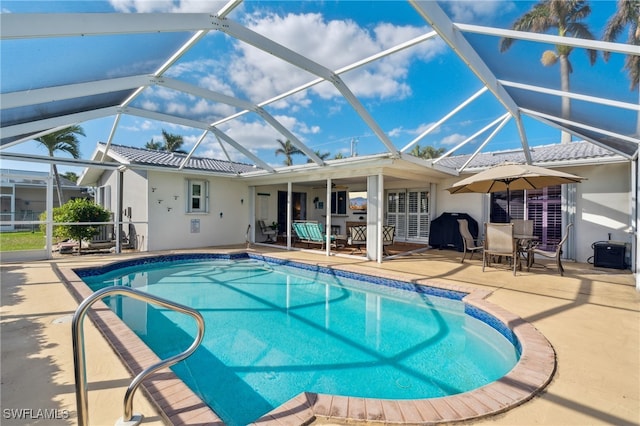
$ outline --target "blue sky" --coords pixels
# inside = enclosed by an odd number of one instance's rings
[[[363,1],[283,2],[247,1],[230,14],[230,18],[334,70],[426,32],[429,27],[408,3],[399,1]],[[397,148],[403,147],[439,119],[482,87],[480,82],[441,40],[430,41],[341,76]],[[256,103],[312,80],[316,77],[220,33],[210,33],[167,72],[167,76]],[[264,108],[313,150],[349,156],[352,141],[357,141],[357,155],[385,152],[384,146],[331,85],[325,82]],[[52,40],[50,55],[81,52],[87,59],[82,71],[88,76],[117,71],[117,66],[131,66],[132,61],[142,66],[153,66],[157,47],[148,36],[128,38],[126,48],[95,36],[89,50],[82,40],[75,42]],[[109,2],[88,1],[56,2],[2,2],[3,13],[30,12],[209,12],[216,9],[211,2],[189,0],[177,1],[113,0]],[[637,103],[638,95],[629,92],[621,55],[614,55],[607,64],[599,57],[596,66],[589,67],[586,53],[578,49],[570,55],[573,66],[572,85],[608,92],[615,86],[614,99]],[[504,109],[488,92],[419,143],[449,149],[504,113]],[[233,107],[200,100],[161,87],[152,87],[132,105],[213,122],[236,111]],[[514,20],[533,6],[533,2],[511,1],[453,1],[440,4],[453,21],[509,28]],[[247,114],[218,127],[272,165],[281,165],[284,158],[275,156],[276,139],[287,139],[255,115]],[[125,115],[120,121],[113,143],[141,147],[150,140],[162,141],[161,130],[184,136],[186,150],[190,150],[203,131]],[[531,61],[532,78],[540,78],[559,88],[559,66],[545,68],[532,56],[527,43],[518,41],[503,58],[505,74],[510,65]],[[113,125],[114,116],[81,124],[87,136],[79,138],[82,158],[90,158],[98,141],[106,141]],[[615,1],[591,1],[592,13],[587,22],[596,38],[600,38],[606,21],[615,11]],[[526,118],[527,137],[531,146],[559,142],[559,131]],[[484,150],[494,151],[521,147],[517,132],[512,120]],[[196,152],[197,156],[226,158],[215,138],[210,134]],[[111,71],[92,67],[91,54],[118,56]],[[46,151],[33,142],[25,142],[7,151],[45,155]],[[48,170],[48,165],[3,161],[2,168]],[[475,41],[497,52],[498,38]],[[228,145],[226,150],[236,161],[250,162]],[[48,70],[32,70],[38,82],[49,77]],[[474,151],[487,133],[463,152]],[[303,155],[294,158],[296,165],[307,161]],[[165,47],[175,39],[169,37],[159,43]],[[79,173],[81,169],[64,167],[60,170]],[[3,84],[2,91],[12,91]]]

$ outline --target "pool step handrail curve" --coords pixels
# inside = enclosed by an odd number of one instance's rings
[[[83,326],[83,320],[89,308],[96,302],[107,296],[116,295],[121,295],[148,302],[192,316],[197,321],[198,333],[194,341],[185,351],[157,363],[145,369],[136,376],[126,390],[124,399],[123,416],[115,422],[116,426],[122,425],[133,426],[141,423],[143,416],[139,414],[133,414],[133,399],[135,392],[144,379],[149,375],[163,368],[168,367],[190,356],[200,344],[204,336],[205,328],[204,320],[201,314],[196,310],[187,306],[158,297],[132,288],[121,286],[114,286],[98,290],[84,300],[78,307],[73,317],[72,326],[73,353],[78,426],[89,426],[85,356]]]

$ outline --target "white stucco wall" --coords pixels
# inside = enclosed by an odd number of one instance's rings
[[[236,179],[212,177],[201,175],[182,175],[149,171],[147,192],[149,207],[149,230],[147,240],[147,246],[149,251],[172,249],[194,248],[244,243],[248,221],[248,185]],[[187,179],[204,180],[209,182],[209,213],[186,213],[187,197]],[[199,220],[199,232],[192,232],[192,220]]]
[[[146,241],[148,232],[147,198],[147,183],[145,171],[138,171],[126,170],[123,174],[123,200],[122,204],[123,214],[122,218],[123,224],[123,231],[128,237],[133,226],[135,228],[133,245],[138,251],[147,251]],[[119,172],[110,170],[104,172],[97,186],[109,186],[110,200],[104,202],[114,214],[114,220],[116,217],[116,213],[118,193],[117,176]],[[130,208],[131,216],[129,216],[129,208]]]
[[[476,194],[472,193],[466,194],[459,194],[451,195],[447,189],[457,182],[466,177],[465,175],[460,177],[445,179],[437,184],[436,197],[436,210],[432,217],[436,218],[444,213],[467,213],[478,222],[479,228],[482,228],[482,224],[488,216],[484,211],[489,203],[482,201],[488,196],[485,194]]]
[[[568,168],[564,170],[584,177],[588,179],[577,185],[576,218],[576,230],[575,235],[577,261],[584,262],[593,255],[592,243],[599,241],[608,240],[610,232],[612,241],[631,242],[631,235],[626,232],[630,225],[630,163],[622,164],[603,164],[596,167],[589,167],[585,166]]]
[[[630,163],[617,163],[558,168],[558,170],[578,175],[587,178],[583,182],[576,185],[576,221],[573,229],[576,252],[576,261],[585,262],[593,255],[592,243],[599,241],[608,240],[610,232],[612,241],[631,242],[631,236],[626,232],[630,225]],[[462,212],[470,214],[480,224],[488,218],[488,211],[484,212],[488,207],[488,202],[483,202],[484,194],[460,194],[452,195],[445,189],[466,176],[441,181],[437,187],[437,211],[434,218],[445,212]]]
[[[125,223],[123,229],[127,235],[132,234],[130,237],[136,249],[140,251],[146,251],[148,238],[148,196],[147,171],[128,170],[124,172],[123,183],[124,190],[122,207],[124,212],[122,218]]]

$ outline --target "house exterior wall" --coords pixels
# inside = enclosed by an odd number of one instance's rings
[[[588,165],[558,168],[558,170],[585,177],[584,181],[576,185],[576,217],[573,231],[574,235],[576,260],[580,262],[586,262],[594,255],[592,245],[596,241],[608,240],[611,232],[611,240],[627,243],[631,243],[631,236],[626,232],[631,223],[630,174],[630,163]],[[476,194],[472,193],[451,195],[446,189],[464,177],[445,179],[439,183],[437,193],[437,211],[435,218],[445,212],[459,212],[469,214],[481,224],[488,218],[488,201],[482,201],[486,194]]]
[[[577,189],[575,237],[577,260],[584,263],[594,254],[592,246],[594,242],[608,240],[611,232],[611,240],[627,243],[631,243],[631,235],[626,232],[631,224],[630,171],[630,163],[621,163],[619,164],[602,164],[595,166],[584,166],[568,168],[565,171],[585,177],[588,179],[577,185]]]
[[[451,195],[447,189],[465,177],[463,176],[443,180],[437,184],[436,197],[436,211],[432,212],[432,220],[446,212],[451,213],[467,213],[478,222],[479,225],[485,221],[484,211],[487,203],[482,199],[488,196],[485,194],[477,194],[473,193],[465,194],[459,194]]]
[[[122,205],[123,213],[122,217],[124,234],[132,240],[131,243],[135,249],[142,251],[146,251],[146,237],[148,233],[148,204],[146,172],[142,171],[126,170],[123,174],[122,182],[124,190],[122,196]],[[103,195],[97,195],[97,202],[101,204],[114,214],[114,221],[116,218],[116,209],[118,205],[118,183],[117,179],[118,171],[110,170],[106,170],[102,175],[100,179],[97,183],[97,187],[102,187]],[[108,191],[103,188],[110,188]]]
[[[124,223],[122,228],[129,239],[129,244],[133,246],[136,250],[143,251],[148,250],[147,243],[149,226],[148,222],[149,218],[149,191],[147,179],[147,172],[138,170],[126,170],[123,176],[123,195],[122,206],[123,212],[122,219]],[[114,200],[113,206],[116,205]]]
[[[149,228],[146,240],[147,249],[151,251],[159,250],[193,248],[238,244],[244,244],[249,217],[248,185],[236,179],[217,177],[149,171],[147,192],[148,202],[148,216]],[[207,181],[209,192],[209,213],[187,213],[188,191],[187,179]]]

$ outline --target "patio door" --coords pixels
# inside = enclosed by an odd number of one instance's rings
[[[404,190],[391,190],[387,192],[386,215],[386,224],[396,226],[396,239],[408,241],[408,240],[419,241],[428,241],[429,226],[428,191],[424,190],[402,189]]]
[[[292,192],[292,203],[291,207],[292,219],[293,221],[300,220],[307,220],[306,198],[307,194],[302,192]],[[287,191],[278,191],[278,199],[277,203],[278,205],[277,209],[278,233],[282,234],[286,232],[287,214]]]

